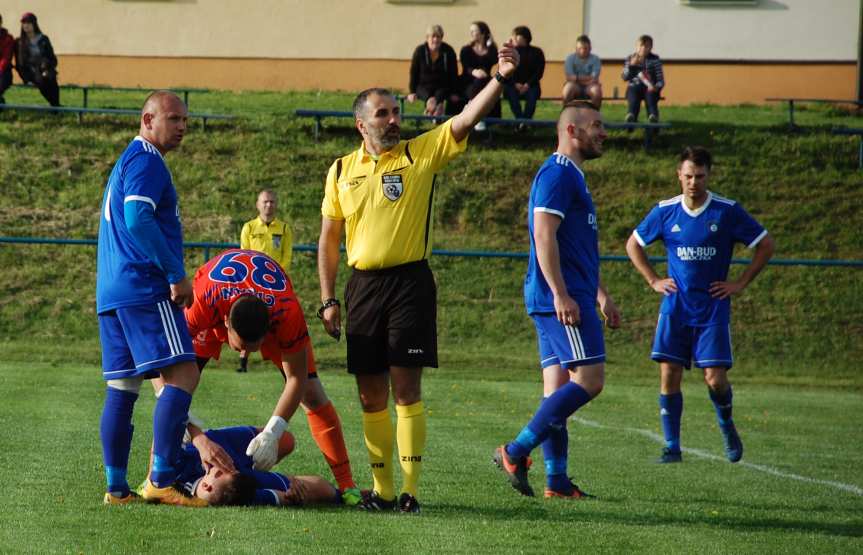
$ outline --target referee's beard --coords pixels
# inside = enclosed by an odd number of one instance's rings
[[[386,151],[392,148],[398,144],[400,140],[400,127],[397,125],[389,125],[382,129],[376,129],[371,127],[367,127],[369,139],[380,151]]]

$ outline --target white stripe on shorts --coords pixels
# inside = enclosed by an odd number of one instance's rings
[[[586,358],[583,345],[578,328],[568,325],[564,325],[571,347],[573,356],[575,360],[581,360]]]
[[[157,303],[157,305],[163,325],[163,329],[167,339],[172,356],[175,356],[179,354],[178,344],[169,323],[172,321],[169,307],[165,307],[164,301]]]
[[[177,348],[177,354],[183,354],[183,345],[180,334],[178,329],[176,320],[173,316],[172,305],[172,301],[164,301],[170,327],[171,327]]]

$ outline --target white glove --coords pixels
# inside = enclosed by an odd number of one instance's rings
[[[253,438],[249,444],[246,451],[246,455],[251,456],[254,462],[253,468],[262,471],[267,471],[275,465],[278,459],[278,444],[279,440],[287,426],[287,422],[281,417],[275,415],[271,417],[263,431]]]

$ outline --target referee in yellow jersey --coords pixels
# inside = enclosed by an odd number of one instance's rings
[[[356,378],[363,415],[363,429],[374,480],[374,488],[358,506],[366,511],[397,510],[407,513],[418,513],[417,488],[426,436],[426,420],[421,397],[422,367],[437,367],[436,286],[427,261],[431,251],[433,193],[436,175],[448,162],[465,149],[469,132],[492,108],[518,65],[518,53],[509,41],[499,49],[498,71],[488,85],[456,116],[428,132],[406,141],[400,141],[401,117],[398,104],[389,90],[377,88],[362,91],[355,99],[353,109],[363,144],[355,151],[333,162],[326,179],[318,257],[322,305],[319,314],[328,333],[337,339],[340,335],[341,313],[335,290],[341,236],[345,233],[348,265],[354,268],[345,289],[347,369]],[[394,443],[397,443],[403,479],[400,494],[396,500],[392,459]],[[391,387],[395,403],[398,422],[394,431],[387,403]]]
[[[256,205],[259,216],[243,224],[240,240],[240,248],[262,252],[266,254],[278,262],[286,272],[290,272],[293,242],[291,229],[286,222],[276,218],[277,204],[277,197],[275,192],[265,188],[258,194]],[[246,352],[241,352],[240,363],[237,372],[247,372],[248,356]]]

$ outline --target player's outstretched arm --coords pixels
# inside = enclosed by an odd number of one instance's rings
[[[775,243],[770,235],[765,235],[763,239],[757,245],[753,259],[738,279],[733,281],[719,281],[711,283],[709,291],[714,298],[725,299],[741,291],[751,283],[767,264],[775,251]]]
[[[638,271],[645,279],[650,287],[655,291],[664,295],[669,295],[677,291],[677,286],[672,278],[661,279],[652,267],[644,249],[633,234],[628,239],[626,245],[626,252],[635,267]]]
[[[330,503],[335,503],[338,498],[336,488],[322,477],[318,476],[294,476],[290,478],[291,484],[290,489],[285,492],[280,492],[280,498],[282,505],[291,506],[295,506]]]
[[[254,462],[253,467],[257,470],[266,471],[273,467],[278,460],[279,450],[279,442],[287,426],[287,423],[297,410],[304,393],[307,380],[306,352],[308,346],[293,353],[282,353],[283,362],[282,367],[285,378],[285,386],[269,421],[265,428],[253,438],[246,450],[246,454],[252,457]]]
[[[322,223],[318,246],[318,268],[321,291],[321,299],[322,303],[331,298],[336,298],[335,287],[339,258],[339,245],[345,221],[339,220],[333,220],[322,216]],[[334,338],[338,338],[340,334],[340,308],[337,304],[324,310],[321,315],[322,322],[327,333]]]
[[[476,97],[471,100],[459,115],[454,117],[451,126],[451,130],[454,140],[460,141],[467,137],[473,127],[490,112],[500,96],[503,86],[498,80],[493,78]],[[510,39],[501,46],[498,52],[498,71],[504,79],[509,79],[514,73],[519,61],[519,55]]]

